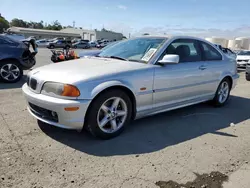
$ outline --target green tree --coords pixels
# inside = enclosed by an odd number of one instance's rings
[[[142,35],[149,35],[149,33],[145,33]]]
[[[20,19],[15,18],[11,20],[10,25],[13,26],[18,27],[22,27],[27,28],[28,26],[28,22],[25,21],[21,19]]]
[[[63,28],[59,21],[57,20],[55,21],[54,21],[45,28],[45,29],[54,30],[61,30]]]
[[[9,28],[9,23],[5,18],[0,15],[0,32],[1,34],[4,30],[5,29]]]

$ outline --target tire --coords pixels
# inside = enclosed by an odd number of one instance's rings
[[[249,81],[250,81],[250,77],[249,73],[245,75],[246,80]]]
[[[49,49],[54,49],[56,47],[53,45],[48,46],[51,48]]]
[[[72,48],[77,49],[77,46],[76,45]]]
[[[68,50],[70,49],[70,46],[66,46],[65,49]]]
[[[0,80],[6,83],[15,83],[19,81],[22,78],[23,74],[23,70],[19,62],[12,60],[5,60],[7,61],[0,62]]]
[[[115,89],[105,92],[98,96],[92,103],[88,112],[86,125],[89,132],[94,136],[101,139],[110,139],[119,135],[124,129],[126,125],[130,122],[132,115],[132,104],[130,99],[126,93],[121,90]],[[111,110],[112,105],[117,107],[118,110]],[[118,105],[114,105],[116,100]]]
[[[231,81],[227,78],[224,78],[219,85],[214,98],[212,102],[215,107],[219,107],[224,106],[227,102],[229,98],[232,85]],[[224,88],[224,91],[222,91],[222,88]]]

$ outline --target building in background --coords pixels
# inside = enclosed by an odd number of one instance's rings
[[[59,31],[52,30],[38,29],[27,28],[17,27],[10,27],[7,31],[7,32],[17,34],[21,34],[25,36],[25,38],[32,37],[30,36],[37,38],[35,39],[40,39],[45,38],[50,39],[58,37],[63,37],[71,39],[76,38],[81,38],[87,40],[93,41],[97,40],[106,39],[110,41],[122,40],[123,38],[123,34],[110,31],[103,29],[101,31],[95,30],[91,30],[72,28],[66,28]]]
[[[241,41],[240,44],[239,48],[237,49],[242,49],[249,50],[250,44],[250,37],[239,37],[234,40]]]
[[[62,29],[61,32],[72,33],[76,33],[80,35],[82,39],[88,40],[92,41],[105,39],[111,41],[121,40],[123,39],[123,35],[122,33],[118,33],[116,32],[110,31],[103,29],[101,31],[95,30],[78,29],[76,28],[65,28],[67,29]]]
[[[242,49],[242,41],[240,40],[234,39],[230,39],[228,42],[228,46],[226,46],[230,49],[237,50]]]
[[[210,37],[212,38],[205,38],[206,40],[214,44],[218,44],[222,46],[223,47],[227,47],[228,45],[228,40],[224,38],[214,37]]]
[[[213,37],[209,38],[204,38],[208,41],[215,44],[219,44],[224,47],[226,47],[233,50],[250,50],[250,37],[240,37],[233,39],[229,39],[229,40],[225,38]]]
[[[65,33],[72,33],[76,34],[82,38],[83,39],[92,41],[96,40],[96,38],[95,31],[93,30],[80,29],[74,28],[66,28],[61,30],[60,31],[60,32]]]

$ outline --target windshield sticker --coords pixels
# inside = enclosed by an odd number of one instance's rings
[[[145,61],[149,61],[150,59],[154,54],[157,50],[156,48],[150,48],[142,58],[141,60]]]

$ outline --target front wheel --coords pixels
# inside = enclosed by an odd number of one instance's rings
[[[229,79],[227,78],[226,78],[222,80],[216,92],[215,96],[213,100],[214,105],[219,107],[220,106],[221,106],[225,105],[228,100],[230,94],[231,88],[231,83]]]
[[[246,80],[249,81],[250,81],[250,74],[248,73],[246,73],[245,76]]]
[[[130,99],[127,94],[120,90],[111,90],[103,93],[95,99],[90,107],[88,114],[86,125],[89,131],[96,137],[103,139],[109,139],[118,136],[124,129],[131,119],[132,111],[132,104]]]
[[[19,63],[15,61],[12,60],[8,61],[7,60],[3,62],[0,62],[0,80],[7,83],[15,83],[19,81],[22,78],[23,74],[23,70]]]

